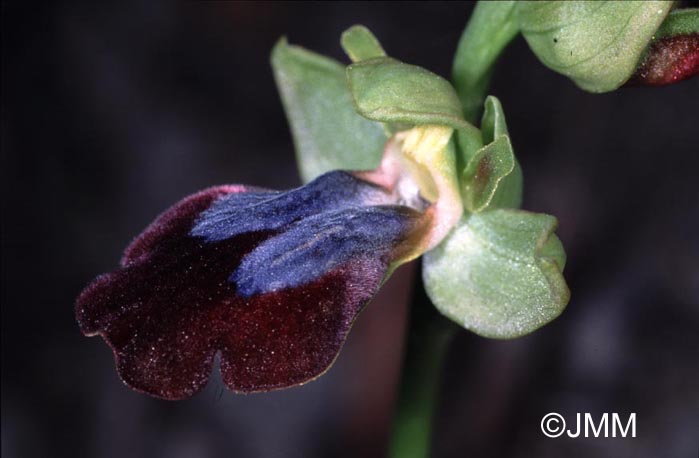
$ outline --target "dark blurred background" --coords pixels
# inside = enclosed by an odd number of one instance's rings
[[[404,266],[359,319],[335,367],[318,381],[287,391],[241,397],[226,391],[217,375],[193,400],[172,403],[131,392],[118,380],[110,351],[101,339],[81,336],[73,316],[73,298],[95,275],[114,268],[125,245],[161,211],[187,194],[217,183],[246,183],[282,189],[298,185],[291,140],[268,62],[269,51],[280,36],[346,62],[337,41],[342,30],[357,22],[371,27],[391,55],[448,76],[455,46],[473,3],[183,3],[126,1],[117,3],[2,2],[2,456],[7,457],[380,457],[385,455],[399,369],[405,309],[415,266]],[[542,66],[519,37],[505,54],[494,76],[492,92],[502,100],[515,147],[525,173],[525,208],[557,215],[569,262],[565,271],[573,297],[562,317],[528,337],[512,341],[487,340],[462,330],[449,352],[434,435],[434,457],[697,457],[699,445],[699,78],[666,88],[623,89],[607,95],[590,95]],[[547,439],[538,428],[543,415],[554,410],[572,420],[577,412],[637,414],[637,439]]]

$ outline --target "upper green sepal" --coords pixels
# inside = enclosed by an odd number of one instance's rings
[[[481,124],[482,139],[485,145],[470,155],[467,150],[464,154],[466,166],[461,178],[463,199],[465,207],[468,211],[474,213],[496,208],[517,208],[521,205],[523,181],[521,169],[515,156],[508,132],[502,107],[497,97],[490,96],[486,98],[484,115]]]
[[[369,29],[362,25],[355,25],[344,31],[341,37],[341,46],[351,60],[355,62],[372,58],[386,56],[386,53],[378,40]]]
[[[352,96],[358,113],[371,120],[394,124],[415,125],[445,125],[457,129],[476,130],[473,126],[463,119],[461,106],[458,96],[449,82],[439,76],[420,67],[403,63],[388,57],[377,57],[355,63],[347,67],[347,75]]]
[[[345,67],[333,60],[297,46],[290,46],[285,39],[281,39],[273,49],[271,59],[275,78],[290,125],[296,151],[297,161],[304,183],[328,171],[341,169],[368,170],[377,167],[381,158],[386,137],[381,124],[365,119],[355,111],[345,74]]]
[[[519,27],[532,50],[547,67],[569,77],[582,89],[592,92],[605,92],[613,90],[625,83],[633,74],[643,53],[672,6],[672,1],[523,1],[516,3],[516,13]]]
[[[567,305],[570,294],[562,273],[565,263],[565,253],[561,243],[554,233],[558,221],[552,216],[511,209],[499,209],[475,214],[465,215],[457,226],[439,246],[423,256],[423,278],[428,295],[441,313],[466,328],[482,336],[496,338],[514,338],[530,333],[557,317]]]

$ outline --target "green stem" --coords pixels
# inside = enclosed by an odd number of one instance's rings
[[[460,39],[453,64],[453,81],[462,103],[466,120],[472,123],[476,123],[489,86],[490,78],[493,68],[498,58],[504,49],[518,33],[518,27],[514,17],[515,1],[479,1],[474,10]]]
[[[443,362],[450,342],[458,327],[449,320],[439,314],[428,298],[422,285],[422,279],[418,278],[411,306],[406,341],[405,358],[401,378],[395,419],[390,447],[390,457],[395,458],[424,458],[429,456],[433,415],[437,402]]]

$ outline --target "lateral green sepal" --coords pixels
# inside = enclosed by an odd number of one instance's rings
[[[499,209],[475,214],[465,215],[457,226],[439,246],[423,256],[423,278],[428,295],[440,312],[465,328],[485,337],[502,338],[514,338],[528,334],[557,317],[567,305],[570,294],[562,273],[565,263],[565,253],[561,243],[554,233],[558,221],[552,216],[511,209]]]
[[[307,182],[324,173],[333,170],[369,170],[378,166],[387,139],[381,124],[368,120],[356,113],[346,79],[344,66],[333,60],[300,47],[290,45],[282,38],[273,49],[271,59],[275,79],[290,126],[295,146],[297,162],[303,181]]]

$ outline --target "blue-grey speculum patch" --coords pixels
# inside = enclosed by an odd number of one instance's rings
[[[262,191],[229,194],[218,199],[198,218],[190,232],[190,236],[201,238],[208,243],[219,242],[241,234],[260,231],[269,231],[273,234],[248,253],[228,279],[236,284],[239,295],[248,296],[306,284],[340,266],[348,265],[354,257],[369,256],[376,259],[388,259],[393,249],[408,237],[426,204],[415,189],[385,189],[377,185],[360,179],[347,172],[335,171],[323,175],[304,186],[286,192]]]

